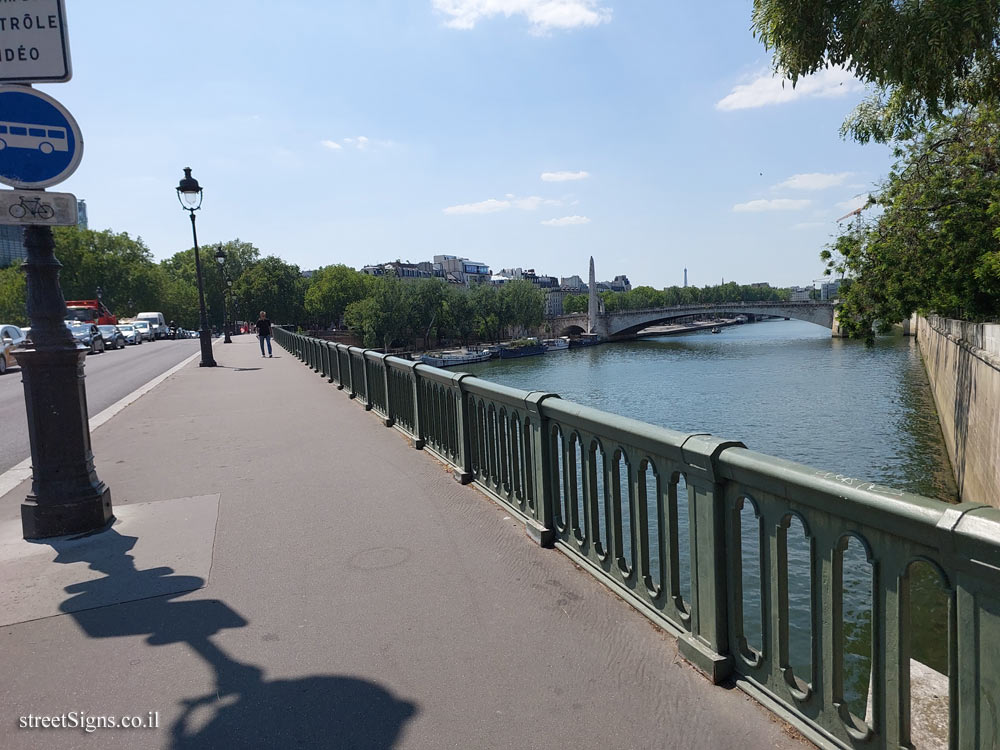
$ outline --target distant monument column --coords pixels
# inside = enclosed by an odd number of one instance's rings
[[[588,288],[589,292],[588,311],[588,333],[595,333],[597,325],[598,305],[598,298],[597,293],[594,260],[591,255],[589,269],[589,283]]]

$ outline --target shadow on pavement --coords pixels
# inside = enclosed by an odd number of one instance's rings
[[[61,540],[49,543],[58,552],[55,563],[89,563],[91,569],[103,571],[106,577],[65,587],[70,597],[60,605],[92,639],[145,635],[150,646],[185,643],[215,671],[216,687],[204,696],[180,701],[182,712],[171,728],[171,748],[273,747],[284,748],[303,746],[388,750],[395,746],[407,721],[418,711],[415,704],[399,699],[376,683],[348,676],[318,675],[294,679],[265,681],[260,667],[236,661],[212,642],[211,636],[224,629],[245,627],[248,621],[220,600],[175,601],[182,593],[169,594],[127,604],[87,609],[89,605],[106,604],[109,590],[135,589],[156,590],[165,578],[187,579],[170,581],[188,592],[205,584],[198,576],[173,576],[173,569],[165,567],[137,571],[130,553],[138,539],[110,529],[102,533],[103,555],[95,555],[92,549]]]

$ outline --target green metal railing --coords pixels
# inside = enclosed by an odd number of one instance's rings
[[[654,621],[677,636],[681,652],[716,683],[734,676],[738,685],[824,747],[910,747],[911,617],[921,617],[910,604],[911,565],[924,562],[937,572],[947,600],[947,648],[950,748],[1000,747],[1000,510],[972,504],[952,505],[767,456],[710,435],[679,433],[565,401],[552,393],[522,391],[371,351],[322,341],[275,328],[277,342],[413,440],[451,466],[460,482],[472,482],[525,522],[528,533],[541,544],[557,546]],[[846,693],[844,640],[845,550],[852,539],[859,541],[871,566],[871,696],[865,717],[851,711]],[[790,654],[793,607],[789,595],[789,578],[808,581],[808,606],[796,615],[809,621],[810,666],[794,666]],[[788,533],[791,523],[800,524],[809,545],[803,566],[790,563]],[[749,592],[756,590],[757,625],[752,627],[745,611]],[[760,549],[754,558],[743,554],[748,539]]]

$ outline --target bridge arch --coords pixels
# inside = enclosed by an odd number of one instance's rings
[[[632,336],[647,328],[657,325],[668,324],[681,318],[703,315],[751,315],[756,316],[767,315],[800,320],[831,329],[833,325],[833,306],[829,304],[790,304],[750,305],[737,303],[730,305],[708,305],[696,308],[691,307],[670,309],[625,311],[607,316],[607,336],[616,338]]]
[[[576,324],[571,324],[560,327],[557,336],[578,336],[587,333],[586,329]]]

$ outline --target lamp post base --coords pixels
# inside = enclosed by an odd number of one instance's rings
[[[31,490],[21,505],[22,530],[24,539],[39,539],[102,530],[113,518],[110,490],[96,475],[90,441],[88,414],[83,372],[86,349],[76,347],[75,342],[62,348],[45,350],[29,349],[18,352],[18,362],[21,367],[31,447],[33,480]]]
[[[102,530],[114,520],[110,493],[110,489],[101,483],[101,492],[60,505],[41,505],[30,496],[21,504],[22,537],[27,540],[34,540],[74,534],[83,534]]]
[[[205,367],[216,367],[217,363],[214,359],[212,348],[211,331],[206,328],[202,328],[199,332],[201,351],[201,360],[198,366]]]

